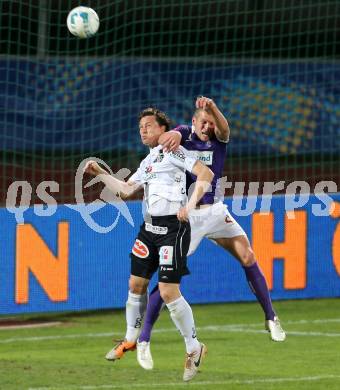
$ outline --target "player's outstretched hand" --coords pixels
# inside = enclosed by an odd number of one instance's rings
[[[93,176],[96,176],[103,173],[106,173],[99,165],[97,162],[91,160],[87,162],[83,170],[84,173],[87,173]]]
[[[188,211],[186,207],[182,207],[182,209],[181,207],[177,213],[177,216],[178,220],[182,222],[186,222],[190,220],[189,219]]]
[[[160,136],[158,143],[163,146],[162,147],[164,152],[172,152],[178,149],[182,137],[180,133],[176,131],[169,131],[164,133]]]
[[[203,109],[209,112],[216,106],[214,101],[211,99],[207,97],[203,96],[199,96],[198,98],[197,96],[196,102],[195,104],[197,109]]]

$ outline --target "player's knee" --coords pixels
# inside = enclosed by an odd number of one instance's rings
[[[136,279],[137,278],[130,277],[129,282],[129,291],[135,294],[142,295],[146,293],[147,287],[147,286],[144,281]]]
[[[166,303],[170,302],[170,295],[167,293],[163,291],[160,291],[160,295],[163,301]]]
[[[176,287],[170,284],[167,284],[163,283],[159,285],[159,289],[161,297],[165,303],[169,303],[175,300],[181,295],[179,289]]]

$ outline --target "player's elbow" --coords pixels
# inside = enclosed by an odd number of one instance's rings
[[[126,200],[128,199],[138,191],[141,187],[130,181],[126,182],[124,182],[124,183],[120,190],[120,196],[122,200]]]
[[[120,198],[125,201],[126,200],[128,199],[130,195],[122,192],[120,192]]]
[[[214,174],[211,170],[211,169],[198,160],[197,160],[193,170],[192,173],[197,176],[197,181],[211,183],[212,179],[213,181]]]
[[[220,140],[226,143],[229,142],[230,131],[228,126],[227,128],[226,128],[221,132],[220,136]]]
[[[214,174],[211,169],[207,168],[206,174],[207,178],[207,180],[210,184],[211,183],[214,177]]]
[[[214,177],[214,173],[209,168],[205,166],[201,173],[200,178],[197,178],[202,182],[210,184],[212,181]]]
[[[135,192],[134,188],[131,188],[131,186],[127,186],[124,190],[120,192],[120,196],[122,200],[126,200],[130,198]]]

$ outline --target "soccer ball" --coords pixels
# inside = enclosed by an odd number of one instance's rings
[[[96,12],[92,9],[88,7],[80,6],[71,10],[68,15],[67,20],[67,26],[70,32],[74,35],[80,38],[87,38],[92,36],[98,31],[99,25],[99,18]]]

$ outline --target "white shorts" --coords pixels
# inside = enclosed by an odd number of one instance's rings
[[[242,235],[246,236],[245,232],[242,228],[230,214],[227,206],[221,202],[219,202],[209,206],[199,209],[195,209],[190,212],[189,217],[191,228],[191,240],[188,255],[191,255],[197,248],[202,239],[205,237],[209,239],[224,238],[229,238]]]

